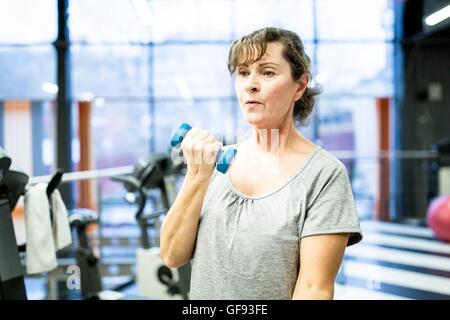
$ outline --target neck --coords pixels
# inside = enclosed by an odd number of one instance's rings
[[[279,155],[288,153],[293,149],[295,144],[299,139],[303,139],[300,133],[296,130],[293,119],[286,125],[277,126],[266,128],[260,128],[254,127],[253,135],[251,139],[252,144],[255,146],[257,152],[261,152],[267,155],[279,156]]]

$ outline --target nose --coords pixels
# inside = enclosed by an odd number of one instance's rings
[[[254,93],[259,91],[260,90],[260,86],[259,81],[257,75],[251,74],[250,74],[247,79],[245,87],[245,90],[249,93]]]

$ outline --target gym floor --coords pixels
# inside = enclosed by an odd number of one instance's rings
[[[363,242],[353,247],[349,247],[346,251],[343,267],[344,272],[336,288],[336,299],[450,299],[450,244],[436,240],[430,228],[370,221],[363,221],[361,224],[364,236]]]

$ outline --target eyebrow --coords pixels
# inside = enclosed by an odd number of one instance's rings
[[[272,62],[266,62],[259,64],[260,68],[262,66],[269,65],[273,65],[280,66],[279,64]],[[238,65],[238,67],[248,67],[248,65],[244,64],[240,64],[242,65]]]
[[[259,64],[261,66],[273,64],[274,65],[281,66],[279,64],[272,62],[267,62]]]

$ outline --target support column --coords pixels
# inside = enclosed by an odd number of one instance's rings
[[[74,167],[72,160],[72,108],[71,103],[72,99],[71,94],[70,67],[69,29],[67,24],[68,18],[68,12],[69,0],[58,0],[58,37],[54,44],[57,52],[57,82],[58,88],[56,118],[56,143],[57,157],[56,162],[57,168],[63,169],[66,172],[72,172]],[[74,190],[73,183],[65,183],[60,185],[59,189],[66,205],[69,209],[74,207]]]
[[[379,161],[379,189],[376,204],[375,216],[376,220],[389,221],[390,219],[389,214],[390,186],[390,159],[383,157]],[[389,98],[386,97],[376,98],[376,104],[378,119],[378,136],[379,145],[378,149],[381,154],[387,154],[390,150],[390,125]]]
[[[4,142],[4,138],[3,140],[4,134],[4,115],[4,108],[3,103],[4,102],[0,101],[0,146],[3,146]]]
[[[78,104],[79,120],[80,160],[78,170],[80,171],[95,170],[93,153],[92,132],[91,125],[92,101],[80,101]],[[83,208],[88,208],[93,210],[97,210],[97,203],[95,191],[96,191],[95,184],[96,181],[92,180],[83,180],[79,182],[79,198],[78,207]]]

